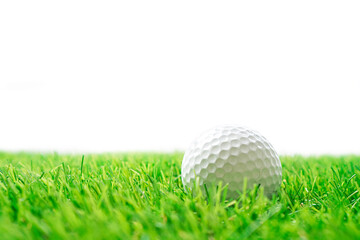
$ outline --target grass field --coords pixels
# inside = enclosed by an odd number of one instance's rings
[[[233,239],[360,239],[360,195],[359,190],[360,156],[345,156],[339,157],[327,156],[315,157],[287,156],[281,157],[283,168],[283,181],[279,195],[270,200],[261,195],[261,189],[248,191],[236,200],[228,202],[223,199],[221,188],[216,195],[206,196],[184,192],[180,174],[182,153],[164,154],[114,154],[92,155],[74,155],[11,153],[0,153],[0,239]],[[200,193],[199,188],[193,191]]]

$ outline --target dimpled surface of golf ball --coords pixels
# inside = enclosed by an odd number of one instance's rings
[[[246,185],[248,189],[255,185],[259,185],[264,188],[264,195],[270,197],[279,189],[282,179],[282,168],[278,155],[270,143],[259,133],[248,128],[234,125],[227,125],[223,126],[219,126],[209,130],[196,139],[185,153],[182,163],[181,170],[183,185],[192,188],[194,185],[195,178],[199,178],[199,184],[203,190],[204,183],[208,187],[221,181],[223,184],[228,184],[227,198],[237,198],[242,191],[246,177]]]

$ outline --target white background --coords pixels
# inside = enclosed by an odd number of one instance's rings
[[[77,152],[136,151],[163,151],[184,150],[198,134],[215,125],[236,123],[256,129],[271,141],[280,154],[333,154],[360,153],[360,1],[168,1],[72,1],[1,1],[0,6],[0,150],[17,150]]]

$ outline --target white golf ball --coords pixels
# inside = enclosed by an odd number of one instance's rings
[[[233,125],[226,125],[213,128],[205,132],[192,143],[190,147],[185,153],[182,163],[181,171],[181,175],[184,186],[193,188],[195,179],[199,177],[199,185],[203,187],[205,183],[207,187],[218,184],[221,181],[224,185],[228,183],[227,198],[237,198],[242,191],[245,178],[247,179],[247,188],[249,189],[255,185],[259,185],[264,188],[264,195],[270,197],[279,189],[282,179],[282,167],[278,155],[270,143],[261,135],[255,131],[244,127]]]

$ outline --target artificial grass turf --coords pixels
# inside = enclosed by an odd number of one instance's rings
[[[68,155],[1,152],[0,157],[0,239],[245,239],[360,239],[360,195],[359,190],[360,156],[322,156],[316,157],[286,156],[280,157],[283,168],[283,181],[279,195],[270,200],[262,196],[261,188],[248,191],[232,202],[224,200],[221,189],[215,194],[202,197],[200,189],[195,189],[193,194],[184,191],[180,175],[182,153],[163,154],[143,153],[88,155]]]

